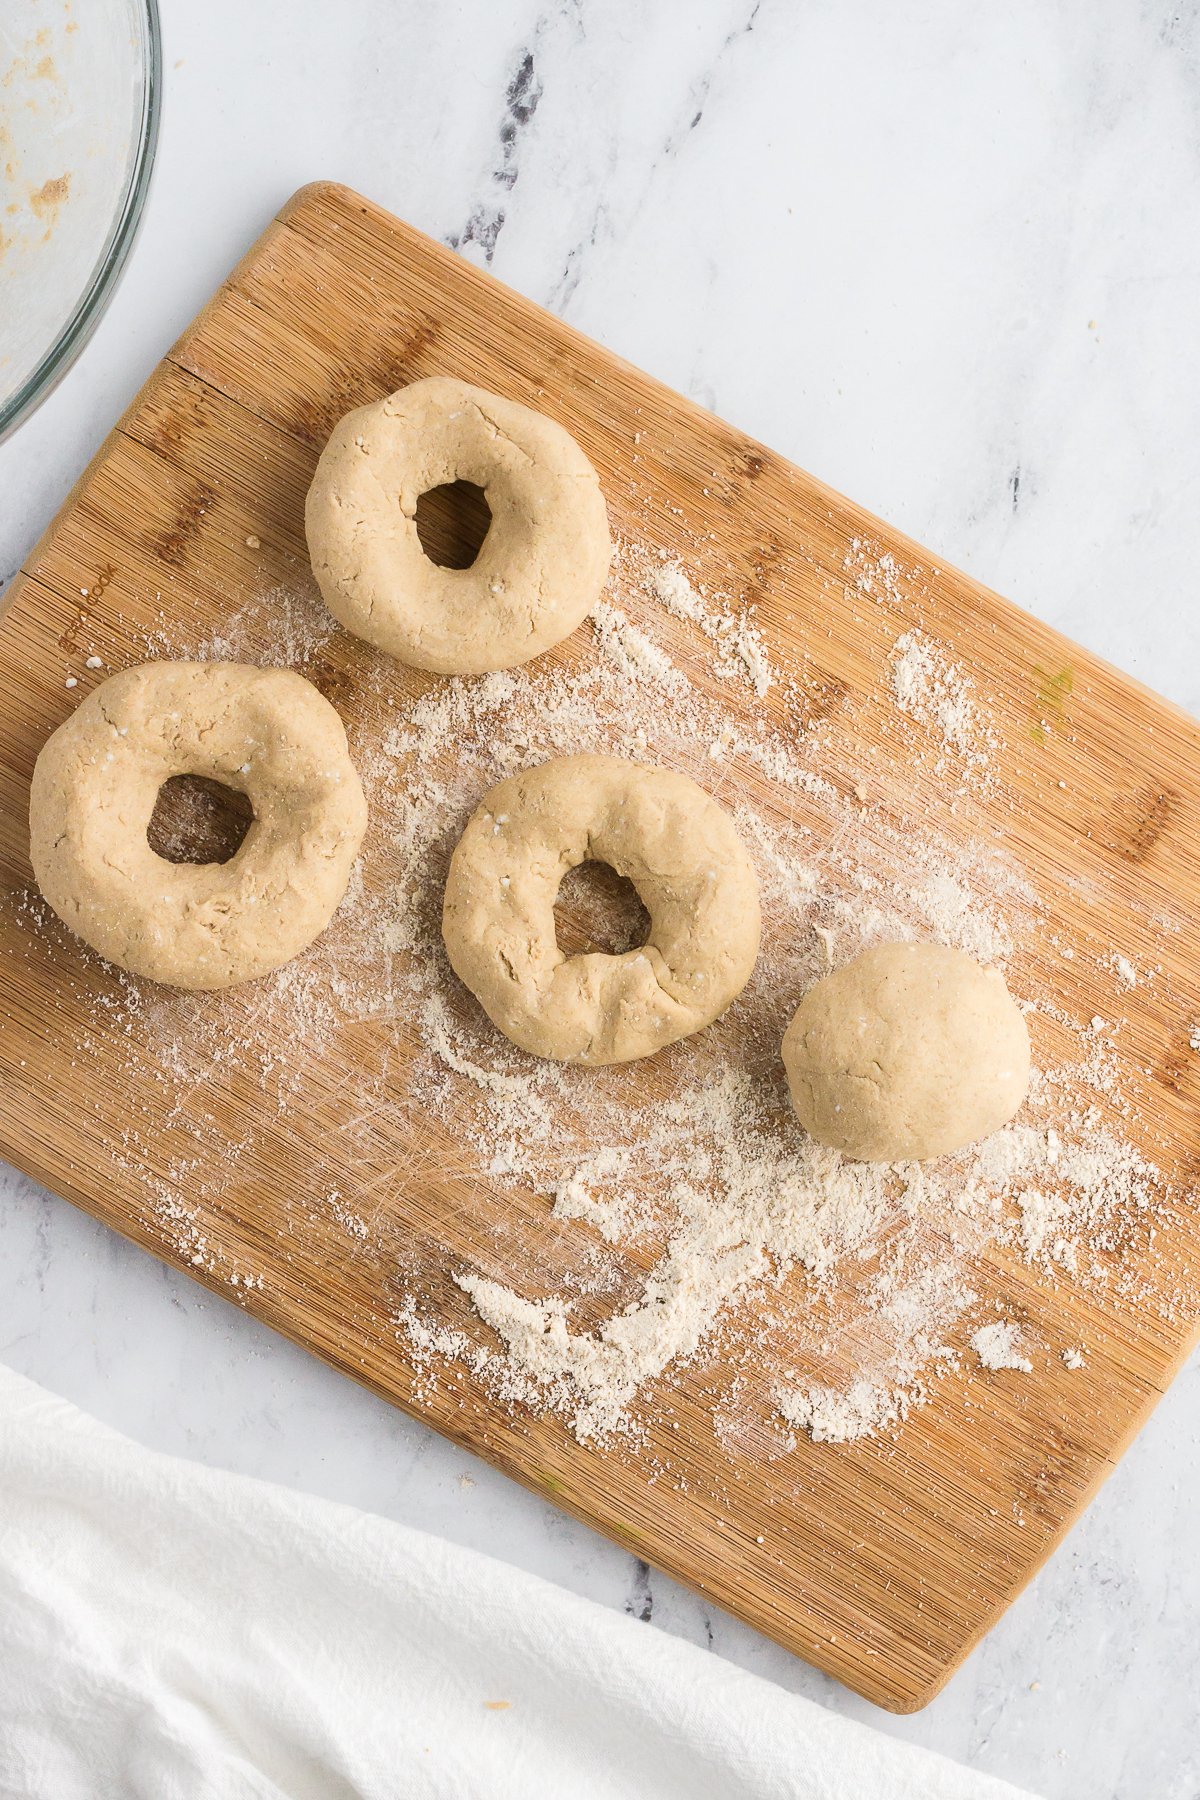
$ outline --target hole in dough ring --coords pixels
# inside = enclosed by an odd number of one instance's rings
[[[31,856],[39,887],[61,920],[109,961],[152,980],[190,989],[219,989],[266,974],[294,957],[323,930],[343,896],[365,830],[366,804],[338,713],[309,682],[294,672],[223,663],[162,662],[132,668],[103,681],[49,739],[36,761],[31,790]],[[238,851],[226,863],[171,863],[151,851],[146,833],[161,785],[181,773],[204,776],[248,795],[255,816]]]
[[[576,442],[559,424],[529,409],[448,377],[424,379],[342,418],[323,451],[306,501],[305,522],[311,562],[326,605],[344,627],[410,666],[447,674],[480,674],[523,664],[568,636],[584,619],[604,585],[612,552],[599,478]],[[457,570],[434,563],[423,551],[415,520],[420,495],[458,480],[482,488],[493,518],[471,567]]]
[[[761,931],[756,872],[730,818],[715,801],[683,773],[594,754],[552,760],[502,782],[487,794],[468,823],[451,859],[443,907],[443,934],[451,964],[497,1026],[518,1045],[537,1056],[596,1065],[639,1059],[708,1025],[738,996],[754,967]],[[588,860],[606,863],[635,885],[652,921],[645,946],[619,955],[565,955],[557,944],[553,903],[565,872]]]

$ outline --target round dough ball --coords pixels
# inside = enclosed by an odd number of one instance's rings
[[[490,790],[470,819],[451,859],[444,900],[443,934],[451,964],[497,1026],[519,1046],[538,1056],[599,1066],[641,1058],[708,1025],[737,997],[753,969],[759,944],[760,914],[756,872],[730,818],[718,804],[684,773],[601,755],[583,754],[554,760],[509,778]],[[606,863],[634,884],[652,920],[646,945],[622,954],[564,954],[556,941],[555,897],[567,871],[589,860]]]
[[[1000,969],[982,966],[963,952],[934,943],[897,942],[875,946],[815,984],[800,1003],[783,1039],[783,1056],[793,1107],[812,1137],[854,1159],[885,1162],[938,1157],[988,1135],[1012,1119],[1026,1095],[1030,1070],[1030,1042],[1024,1017],[1009,994]]]
[[[521,665],[565,638],[581,623],[602,590],[612,553],[606,509],[597,474],[574,439],[556,422],[526,407],[448,377],[424,379],[340,419],[323,451],[306,501],[305,528],[313,568],[327,607],[346,628],[408,665],[441,673],[480,674]],[[466,570],[439,566],[425,554],[414,522],[421,494],[461,479],[483,488],[492,518],[477,558]]]
[[[64,923],[112,963],[155,981],[187,989],[218,989],[265,975],[298,954],[324,929],[344,895],[366,826],[366,803],[338,714],[313,685],[295,672],[227,663],[161,662],[128,669],[103,681],[47,741],[35,764],[30,797],[31,861],[42,893]],[[173,863],[152,851],[146,835],[161,786],[180,774],[208,777],[249,796],[255,816],[237,852],[225,863]]]

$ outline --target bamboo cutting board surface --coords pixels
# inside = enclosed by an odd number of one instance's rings
[[[1200,1062],[1188,1039],[1200,1012],[1191,925],[1200,879],[1200,739],[1192,720],[933,558],[763,447],[660,386],[354,194],[323,184],[298,193],[154,374],[11,587],[0,637],[0,874],[0,1152],[18,1167],[884,1706],[922,1706],[1042,1562],[1103,1479],[1185,1356],[1195,1333],[1194,1113]],[[1131,1106],[1121,1128],[1162,1170],[1163,1203],[1105,1246],[1122,1278],[1100,1287],[985,1245],[972,1270],[979,1318],[1018,1321],[1034,1367],[985,1375],[965,1354],[942,1369],[927,1402],[879,1436],[848,1443],[779,1440],[769,1455],[713,1426],[713,1367],[702,1358],[643,1405],[644,1444],[577,1442],[559,1418],[505,1402],[459,1363],[432,1373],[398,1323],[398,1269],[459,1329],[471,1313],[446,1268],[503,1266],[507,1246],[546,1223],[548,1199],[479,1176],[434,1115],[407,1142],[345,1099],[370,1058],[403,1090],[421,1052],[411,1020],[363,1019],[312,1039],[295,1012],[266,1017],[257,985],[230,997],[164,997],[109,970],[45,918],[30,887],[27,785],[39,747],[101,673],[85,666],[93,650],[110,670],[219,634],[233,615],[260,621],[263,657],[279,643],[269,596],[304,583],[303,497],[324,437],[347,409],[433,372],[454,374],[551,412],[570,428],[600,471],[616,532],[654,558],[680,553],[703,582],[751,596],[770,657],[788,676],[760,699],[714,675],[703,644],[679,629],[678,655],[695,687],[735,719],[757,711],[783,731],[825,733],[832,780],[867,769],[871,794],[1003,845],[1035,888],[1043,926],[1015,944],[1014,982],[1077,1022],[1103,1016]],[[889,704],[888,672],[898,636],[916,626],[970,676],[988,711],[991,777],[975,784]],[[304,666],[361,736],[405,717],[437,681],[394,667],[339,632]],[[170,1021],[156,1068],[130,1050],[153,1017]],[[1154,978],[1115,984],[1113,951]],[[637,1064],[650,1106],[668,1074]],[[1058,1352],[1084,1344],[1087,1365],[1068,1373]],[[214,1050],[214,1017],[230,1043]]]

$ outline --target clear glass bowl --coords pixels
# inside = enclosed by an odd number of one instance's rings
[[[0,440],[47,396],[87,342],[111,297],[135,237],[147,194],[157,138],[161,89],[161,47],[157,0],[13,0],[4,0],[0,12]]]

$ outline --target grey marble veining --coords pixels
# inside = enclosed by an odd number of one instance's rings
[[[149,369],[293,187],[321,175],[347,180],[681,390],[713,407],[1030,609],[1194,710],[1200,709],[1200,612],[1194,597],[1200,470],[1200,18],[1196,6],[1109,0],[978,8],[793,0],[567,0],[543,7],[518,0],[347,0],[335,8],[308,0],[165,0],[167,88],[161,156],[145,230],[122,288],[88,352],[53,398],[0,454],[0,581],[12,572]],[[1079,1527],[937,1702],[915,1718],[889,1719],[15,1175],[0,1178],[0,1357],[150,1444],[344,1499],[492,1551],[840,1709],[1063,1800],[1194,1800],[1200,1789],[1200,1544],[1193,1520],[1200,1479],[1200,1369],[1187,1371]]]

